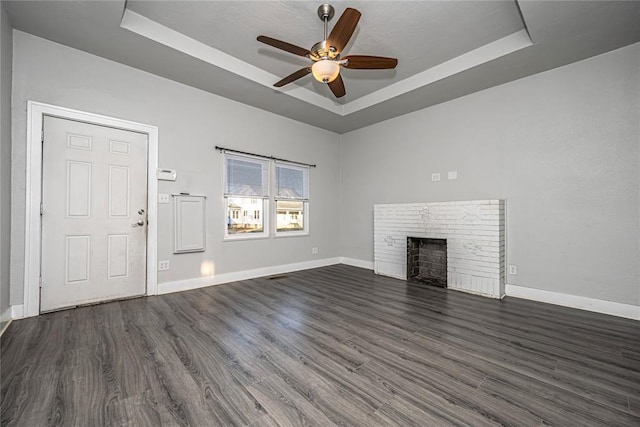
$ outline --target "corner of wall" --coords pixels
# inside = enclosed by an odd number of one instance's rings
[[[1,154],[0,169],[0,313],[4,322],[10,319],[10,265],[11,247],[10,243],[11,225],[11,169],[12,165],[11,154],[12,135],[11,130],[11,102],[13,82],[13,42],[12,27],[3,3],[0,3],[0,150]]]

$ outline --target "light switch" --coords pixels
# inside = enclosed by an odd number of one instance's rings
[[[435,182],[440,181],[440,173],[433,173],[431,179],[432,177],[432,182]]]
[[[457,179],[457,171],[449,171],[448,174],[448,178],[449,180],[453,180]]]
[[[170,196],[169,194],[163,193],[159,193],[158,196],[158,204],[169,204]]]

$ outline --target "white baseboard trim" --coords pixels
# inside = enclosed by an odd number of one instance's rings
[[[202,277],[158,284],[158,294],[164,294],[194,289],[238,281],[268,276],[333,265],[342,263],[339,257],[318,260],[267,267],[250,270],[246,270],[212,276]]]
[[[11,318],[15,320],[16,319],[22,319],[24,316],[24,308],[23,304],[17,304],[19,305],[15,305],[11,306]]]
[[[372,270],[374,269],[374,263],[371,261],[367,261],[356,259],[345,257],[340,257],[340,263],[343,264],[356,267]]]
[[[640,306],[620,303],[578,296],[531,288],[507,284],[505,287],[505,292],[507,296],[515,297],[579,309],[631,319],[640,320]]]

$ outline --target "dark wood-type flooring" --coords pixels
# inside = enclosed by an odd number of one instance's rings
[[[501,301],[377,276],[367,270],[340,265],[293,273],[271,280],[264,278],[162,296],[123,301],[53,313],[14,322],[1,339],[1,424],[30,426],[173,425],[213,426],[394,425],[476,425],[640,426],[640,322],[511,298]]]

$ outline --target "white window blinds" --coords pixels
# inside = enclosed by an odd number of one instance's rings
[[[309,196],[308,192],[309,168],[283,163],[276,163],[276,199],[301,200],[308,200]]]
[[[269,165],[268,161],[250,157],[232,155],[225,153],[225,159],[224,163],[225,169],[225,195],[230,196],[252,197],[265,198],[269,196],[268,186],[268,175]]]

